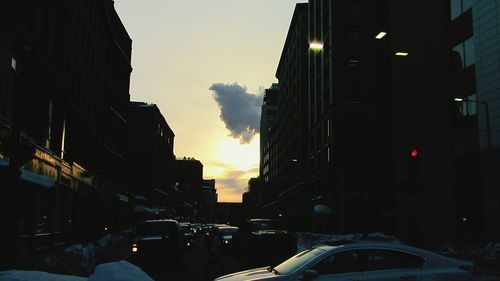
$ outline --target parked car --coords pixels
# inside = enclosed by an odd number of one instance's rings
[[[180,222],[179,225],[180,234],[182,238],[182,243],[184,247],[190,247],[193,245],[194,237],[190,223],[186,222]]]
[[[200,223],[191,223],[191,232],[194,233],[192,234],[196,236],[200,234],[201,234],[202,226],[204,226]]]
[[[295,235],[285,229],[281,221],[273,219],[250,219],[245,222],[233,236],[233,243],[236,254],[242,257],[247,256],[254,260],[264,261],[274,263],[280,262],[296,254],[297,250],[297,239]]]
[[[218,237],[220,240],[220,244],[222,245],[222,249],[226,251],[231,249],[233,244],[232,242],[233,240],[233,236],[239,229],[238,227],[234,226],[219,226],[218,228],[217,226]]]
[[[131,261],[136,264],[142,267],[171,268],[182,266],[182,240],[179,231],[179,225],[177,221],[165,219],[166,220],[149,220],[143,221],[137,224],[133,235],[133,239],[131,247]]]
[[[359,241],[344,241],[338,244],[326,245],[319,245],[303,251],[274,267],[264,267],[231,274],[220,277],[214,280],[234,281],[239,280],[321,280],[325,281],[332,280],[358,280],[375,281],[418,280],[465,281],[477,281],[479,278],[473,262],[446,257],[426,250],[398,243]]]

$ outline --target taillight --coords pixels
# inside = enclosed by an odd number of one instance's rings
[[[474,265],[462,265],[464,266],[459,266],[459,268],[472,274],[476,275],[480,275],[479,271],[477,269]]]

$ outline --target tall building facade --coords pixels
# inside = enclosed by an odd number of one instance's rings
[[[454,99],[460,98],[455,104],[454,133],[453,137],[456,173],[456,185],[457,215],[456,219],[459,223],[459,232],[462,240],[484,238],[491,239],[500,235],[500,224],[493,214],[498,213],[500,208],[499,201],[500,180],[497,173],[500,156],[498,147],[500,143],[499,130],[500,125],[498,104],[500,99],[500,70],[497,63],[500,55],[500,42],[497,23],[500,18],[500,8],[498,2],[485,0],[477,1],[450,0],[450,11],[449,15],[450,27],[449,47],[452,53],[452,79],[451,88]]]
[[[276,75],[280,86],[276,124],[269,131],[263,146],[270,145],[274,133],[276,154],[276,169],[261,166],[261,175],[276,175],[276,185],[269,185],[264,176],[263,185],[275,191],[264,206],[271,208],[294,196],[292,186],[301,175],[290,164],[305,143],[307,163],[303,180],[307,187],[300,197],[307,198],[305,212],[316,204],[325,205],[331,209],[330,231],[345,232],[379,230],[397,235],[403,240],[419,244],[433,245],[445,241],[462,241],[495,236],[499,227],[493,216],[498,205],[498,176],[495,172],[498,165],[498,90],[499,72],[497,63],[499,40],[495,23],[498,19],[499,9],[495,1],[476,1],[458,0],[406,3],[391,0],[377,1],[346,0],[340,1],[310,0],[308,4],[308,42],[318,41],[323,43],[321,50],[303,49],[301,40],[292,40],[299,32],[297,9],[294,13]],[[307,73],[307,97],[304,112],[295,99],[301,90],[297,73]],[[302,72],[300,54],[307,55],[307,70]],[[305,132],[306,140],[299,142],[299,132]],[[306,120],[306,129],[302,131],[299,119]],[[262,149],[263,164],[269,159]]]
[[[155,104],[149,104],[142,102],[131,102],[128,109],[127,119],[128,119],[128,163],[129,170],[128,191],[145,196],[157,205],[162,205],[172,209],[174,208],[175,189],[174,172],[175,159],[174,150],[174,133],[168,124],[160,110]]]
[[[308,3],[297,3],[294,12],[275,75],[279,82],[280,88],[280,93],[278,96],[278,107],[276,123],[277,153],[277,190],[282,192],[306,181],[308,169],[307,152],[307,119],[304,118],[307,114],[308,109],[307,104],[308,80],[307,63],[307,54],[309,46],[308,39]]]
[[[203,201],[203,190],[202,188],[204,183],[203,176],[203,165],[201,161],[190,157],[184,157],[175,159],[175,169],[174,178],[179,197],[177,201],[178,203],[177,209],[180,214],[191,217],[196,217],[200,214],[198,213]]]
[[[2,183],[2,214],[6,215],[6,229],[14,230],[5,241],[10,241],[17,246],[16,252],[22,252],[46,248],[53,245],[83,238],[92,239],[120,218],[112,218],[108,210],[113,204],[105,198],[115,198],[114,194],[124,190],[126,124],[125,115],[129,99],[129,81],[131,70],[131,41],[110,0],[68,1],[46,4],[41,4],[30,1],[1,3],[2,13],[0,59],[0,175]]]
[[[380,31],[387,30],[387,1],[372,2],[368,1],[309,1],[309,42],[318,41],[325,43],[322,51],[309,51],[308,140],[308,156],[310,171],[310,181],[312,194],[333,210],[332,228],[337,231],[361,231],[371,228],[372,224],[389,226],[394,206],[392,190],[393,158],[391,132],[391,120],[390,61],[387,41],[379,41],[374,38]]]
[[[307,110],[308,76],[307,71],[308,55],[308,3],[297,3],[295,8],[275,76],[279,82],[266,91],[262,108],[261,125],[261,193],[249,192],[244,197],[245,201],[252,202],[251,206],[258,206],[263,215],[279,214],[286,215],[285,219],[296,224],[306,224],[307,218],[308,198],[300,195],[308,189],[307,132]],[[300,199],[300,204],[296,201]]]
[[[277,115],[278,107],[279,84],[273,83],[271,87],[265,90],[261,112],[260,133],[260,155],[259,176],[265,183],[269,183],[276,175],[270,172],[276,172],[272,165],[277,161],[273,161],[273,158],[276,158],[275,153],[276,150],[274,133]]]

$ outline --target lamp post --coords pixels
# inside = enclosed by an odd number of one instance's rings
[[[459,102],[463,102],[467,103],[471,102],[474,103],[478,103],[484,106],[485,110],[486,117],[487,137],[487,143],[488,151],[491,153],[492,148],[491,137],[490,123],[489,112],[489,108],[488,103],[484,101],[474,100],[470,100],[466,98],[455,98],[454,101]]]
[[[466,104],[470,102],[480,104],[484,106],[486,122],[487,138],[487,144],[488,156],[490,167],[490,188],[492,193],[494,194],[494,160],[492,147],[491,136],[490,120],[489,113],[489,106],[487,102],[483,101],[476,100],[472,100],[465,98],[460,98],[456,97],[458,98],[454,98],[454,101],[459,102],[465,102]]]

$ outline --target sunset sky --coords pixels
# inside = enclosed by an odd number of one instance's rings
[[[275,73],[296,2],[308,1],[284,0],[126,0],[115,0],[115,7],[132,40],[132,51],[131,100],[157,104],[175,134],[174,152],[177,157],[194,157],[204,164],[204,179],[215,179],[220,202],[241,202],[241,194],[246,191],[249,178],[258,176],[259,146],[258,124],[263,91],[276,81]]]

